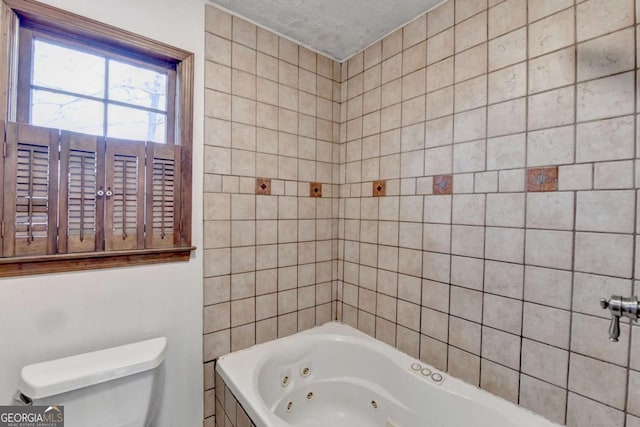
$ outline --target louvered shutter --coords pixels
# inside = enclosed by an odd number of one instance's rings
[[[145,147],[144,142],[107,139],[106,143],[105,218],[105,247],[106,251],[115,250],[144,249],[144,213]]]
[[[103,250],[104,198],[97,195],[99,191],[104,192],[104,139],[94,136],[63,131],[61,135],[60,164],[60,197],[59,208],[60,212],[59,247],[59,253],[91,252]]]
[[[180,181],[181,174],[180,167],[181,151],[179,146],[151,143],[147,143],[147,162],[146,167],[147,173],[146,186],[146,223],[145,248],[161,248],[177,246],[180,244]]]
[[[57,250],[57,210],[58,188],[58,151],[59,131],[20,123],[6,123],[6,152],[4,182],[4,256],[22,256],[55,254]]]

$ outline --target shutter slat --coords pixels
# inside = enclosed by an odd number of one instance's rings
[[[180,175],[181,147],[163,144],[147,143],[147,182],[146,207],[147,213],[146,217],[147,231],[145,238],[145,247],[150,248],[159,248],[176,246],[180,244],[180,224],[178,215],[180,204],[180,185],[176,177]]]
[[[7,123],[6,128],[7,155],[5,160],[4,189],[4,200],[5,236],[3,243],[3,256],[27,256],[53,254],[57,252],[58,165],[59,133],[55,130],[18,123]]]
[[[107,139],[106,146],[106,185],[114,194],[106,199],[105,232],[105,246],[107,250],[117,250],[140,249],[144,248],[144,210],[145,154],[144,143],[136,141],[130,141]]]

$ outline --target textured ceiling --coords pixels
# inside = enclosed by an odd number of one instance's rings
[[[444,0],[209,0],[233,13],[248,19],[339,61],[343,61],[392,31],[442,2]]]

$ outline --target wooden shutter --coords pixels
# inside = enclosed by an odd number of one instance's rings
[[[8,123],[6,127],[6,152],[4,182],[4,256],[22,256],[55,254],[57,250],[57,211],[58,189],[58,149],[59,131],[20,123]]]
[[[99,196],[99,192],[104,193],[105,187],[104,178],[104,139],[94,136],[63,131],[61,135],[60,162],[60,194],[59,209],[60,213],[59,246],[59,253],[90,252],[103,250],[104,198]]]
[[[181,173],[180,169],[181,157],[181,146],[147,143],[147,154],[146,167],[147,175],[145,248],[161,248],[179,246],[180,242],[180,193]]]
[[[105,215],[105,247],[106,251],[115,250],[144,249],[144,219],[145,147],[144,142],[107,139],[106,144]]]

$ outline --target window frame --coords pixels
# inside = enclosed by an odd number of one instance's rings
[[[21,43],[20,32],[21,20],[28,22],[28,26],[42,27],[53,33],[58,32],[113,48],[113,56],[117,56],[121,51],[156,58],[161,62],[176,64],[175,81],[175,93],[168,94],[176,101],[167,103],[173,108],[174,123],[171,127],[167,118],[167,144],[173,132],[173,144],[181,146],[180,173],[181,184],[180,199],[180,234],[179,243],[170,248],[91,252],[34,256],[5,257],[0,259],[0,277],[5,277],[58,272],[140,265],[188,260],[195,249],[191,243],[192,219],[192,163],[194,64],[194,54],[142,36],[32,0],[0,0],[0,121],[19,121],[25,117],[18,109],[18,90],[30,90],[30,81],[25,89],[18,78],[20,61]],[[4,191],[0,191],[0,206],[4,206]],[[0,163],[0,174],[5,166]],[[73,28],[73,32],[69,32],[68,28]]]

